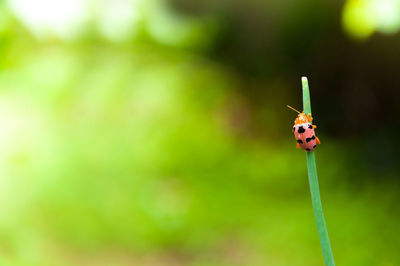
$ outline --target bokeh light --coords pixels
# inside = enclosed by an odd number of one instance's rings
[[[83,27],[88,21],[90,17],[89,10],[89,1],[85,0],[58,1],[44,0],[35,1],[23,0],[8,0],[7,3],[12,11],[24,24],[27,27],[39,38],[46,38],[54,36],[67,40],[77,37]]]
[[[399,1],[393,0],[347,0],[343,12],[343,25],[348,34],[357,39],[365,39],[371,36],[376,31],[387,34],[395,34],[400,28],[400,5]]]

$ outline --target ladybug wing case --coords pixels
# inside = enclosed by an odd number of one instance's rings
[[[316,142],[316,138],[314,129],[310,123],[306,123],[306,124],[295,125],[294,128],[294,133],[296,140],[299,144],[302,149],[306,151],[313,151],[315,148],[317,144]]]

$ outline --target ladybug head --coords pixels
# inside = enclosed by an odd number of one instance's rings
[[[295,120],[295,124],[298,124],[311,123],[311,122],[313,119],[310,114],[308,115],[305,114],[304,111],[300,113],[300,112],[288,105],[287,107],[288,107],[298,113],[298,115],[296,119]]]
[[[295,124],[298,124],[311,123],[312,119],[312,117],[307,115],[303,112],[301,114],[300,112],[295,121]]]

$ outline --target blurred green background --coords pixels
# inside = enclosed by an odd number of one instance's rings
[[[0,5],[0,265],[235,265],[324,265],[310,199],[304,152],[296,149],[291,129],[296,114],[285,107],[287,103],[301,110],[300,76],[305,75],[309,78],[314,119],[322,144],[316,152],[323,204],[336,265],[400,265],[399,160],[400,70],[400,3],[396,0],[298,1],[180,0],[6,0]]]

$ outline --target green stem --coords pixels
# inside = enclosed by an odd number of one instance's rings
[[[323,213],[320,195],[315,157],[315,152],[313,151],[311,152],[306,152],[307,165],[308,171],[309,180],[311,196],[316,222],[322,250],[325,263],[328,266],[333,266],[335,265],[331,248],[329,238],[325,221]],[[302,77],[303,97],[303,105],[305,114],[311,114],[311,105],[308,81],[306,77]]]

